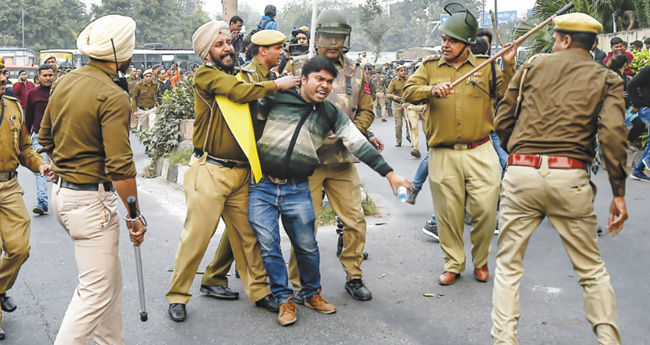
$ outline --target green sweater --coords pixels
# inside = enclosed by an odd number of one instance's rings
[[[363,162],[383,176],[393,170],[348,117],[327,100],[322,103],[313,104],[305,101],[296,90],[277,91],[273,96],[267,96],[259,101],[259,114],[256,119],[257,123],[266,121],[261,137],[257,140],[257,145],[263,173],[279,178],[300,178],[310,176],[319,163],[318,150],[331,131],[342,140],[347,149]],[[288,151],[291,141],[295,139],[295,145],[291,155],[287,156]],[[294,134],[300,125],[298,134],[294,139]]]

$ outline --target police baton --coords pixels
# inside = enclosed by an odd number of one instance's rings
[[[137,277],[139,293],[140,309],[140,318],[142,322],[146,322],[148,319],[148,315],[146,309],[146,303],[145,299],[144,286],[141,255],[140,247],[134,245]],[[134,219],[138,217],[136,207],[136,200],[135,196],[128,196],[127,199],[129,218]]]
[[[563,7],[554,14],[520,37],[515,41],[515,45],[520,45],[524,41],[533,34],[541,29],[551,22],[556,17],[563,14],[573,8],[574,6],[573,2],[570,2]],[[461,83],[469,77],[497,59],[503,55],[512,48],[508,47],[505,47],[494,55],[488,59],[484,61],[476,67],[452,83],[451,88],[453,88]],[[439,98],[438,94],[435,94],[435,98]]]

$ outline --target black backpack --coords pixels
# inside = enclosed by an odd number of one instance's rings
[[[243,42],[245,42],[245,44],[250,44],[252,35],[262,30],[269,22],[273,21],[273,19],[268,19],[264,21],[260,21],[260,23],[244,37]]]

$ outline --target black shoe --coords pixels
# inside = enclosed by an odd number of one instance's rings
[[[17,305],[13,299],[5,293],[1,293],[3,294],[0,294],[0,303],[2,311],[8,312],[12,312],[16,310],[17,306]]]
[[[6,336],[4,331],[0,328],[0,340],[4,340]]]
[[[411,155],[416,158],[421,158],[421,153],[417,150],[413,149],[411,152]]]
[[[597,234],[598,236],[602,236],[603,230],[601,226],[598,226],[597,230]]]
[[[387,119],[382,119],[382,122],[387,122]]]
[[[397,142],[395,146],[397,147],[401,147],[401,142],[398,142],[398,144]]]
[[[278,312],[279,310],[279,306],[276,301],[272,294],[270,294],[255,302],[256,307],[260,308],[264,308],[269,311],[272,312]]]
[[[427,221],[422,229],[422,232],[427,235],[432,237],[433,238],[435,242],[439,242],[439,237],[437,225],[438,224]]]
[[[419,190],[416,190],[415,187],[410,187],[408,190],[406,202],[413,205],[415,204],[416,198],[419,192]]]
[[[200,292],[207,296],[214,297],[219,299],[230,300],[237,300],[239,297],[239,293],[231,291],[227,285],[216,285],[218,286],[201,285]]]
[[[238,271],[235,271],[235,277],[238,279],[240,279],[240,275]]]
[[[294,294],[293,302],[300,305],[304,305],[304,297],[301,291],[302,290],[296,290],[295,289]]]
[[[177,303],[171,303],[169,306],[168,314],[169,314],[170,319],[176,322],[181,322],[185,321],[186,317],[186,306],[185,304]]]
[[[372,299],[372,295],[369,289],[366,287],[361,279],[358,278],[347,281],[345,285],[345,289],[354,299],[362,301],[366,301]]]

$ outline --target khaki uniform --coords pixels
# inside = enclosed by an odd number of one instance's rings
[[[151,85],[147,85],[144,81],[138,82],[134,88],[131,101],[133,113],[137,114],[141,129],[146,130],[153,128],[156,122],[157,108],[159,101],[159,83],[153,80]]]
[[[516,329],[520,314],[519,287],[524,268],[523,260],[530,236],[546,216],[560,236],[582,286],[586,316],[598,338],[599,344],[620,344],[615,296],[598,247],[597,222],[593,202],[596,192],[590,181],[588,172],[583,169],[549,169],[549,156],[562,156],[588,163],[594,158],[593,143],[596,132],[614,196],[625,196],[626,136],[622,79],[593,60],[586,50],[570,49],[547,55],[535,56],[525,63],[510,84],[503,100],[500,104],[496,121],[496,131],[502,141],[502,146],[512,154],[529,154],[542,155],[541,167],[534,167],[510,165],[504,177],[501,196],[500,223],[496,273],[493,292],[492,335],[495,344],[517,344]],[[522,100],[518,108],[517,98],[521,91]]]
[[[409,122],[410,126],[409,126],[411,142],[415,150],[419,151],[419,124],[421,120],[423,124],[423,128],[426,128],[426,122],[427,118],[426,116],[425,109],[426,105],[419,105],[409,104],[407,107],[407,119]]]
[[[40,165],[45,164],[44,159],[32,149],[32,143],[29,135],[25,129],[22,108],[17,98],[6,96],[1,96],[2,110],[0,117],[0,244],[4,253],[0,265],[0,293],[5,293],[13,286],[22,264],[29,258],[30,243],[29,239],[31,220],[23,200],[23,190],[19,184],[16,172],[18,165],[22,164],[34,172],[39,172]],[[2,314],[0,310],[0,324],[2,319]]]
[[[127,78],[129,92],[129,96],[132,98],[133,97],[133,93],[136,85],[140,80],[141,79],[135,78],[134,78],[129,75]],[[130,126],[131,130],[137,130],[138,124],[139,123],[134,110],[131,115],[131,119]]]
[[[317,151],[321,163],[309,179],[313,202],[317,220],[322,202],[322,192],[324,188],[333,209],[342,220],[344,224],[343,235],[344,246],[340,256],[340,260],[349,280],[353,279],[362,278],[361,265],[363,261],[363,251],[366,241],[366,224],[362,204],[360,186],[360,179],[354,163],[356,159],[345,147],[339,138],[326,140],[324,145]],[[362,133],[366,132],[374,120],[372,100],[361,66],[343,55],[335,64],[339,73],[334,82],[332,91],[327,99],[348,115],[356,126]],[[290,280],[295,289],[300,290],[299,272],[294,255],[292,251],[289,267]],[[307,57],[299,57],[294,60],[293,68],[295,76],[300,74]]]
[[[399,79],[399,77],[395,77],[389,84],[387,92],[386,97],[392,101],[392,106],[395,123],[395,135],[397,143],[402,144],[403,121],[404,117],[404,109],[401,107],[404,103],[403,99],[401,99],[403,96],[403,88],[406,84],[407,78]]]
[[[53,160],[53,169],[60,179],[52,188],[52,205],[58,220],[73,240],[79,277],[79,281],[67,310],[56,338],[55,344],[88,344],[93,337],[98,344],[124,344],[122,325],[122,272],[119,254],[119,230],[118,197],[112,189],[110,181],[124,180],[135,177],[136,173],[128,132],[130,108],[128,95],[112,81],[115,72],[104,64],[91,60],[88,65],[71,72],[55,84],[39,131],[38,140]],[[75,190],[62,186],[63,180],[77,184],[96,184],[97,190]]]
[[[445,271],[460,273],[465,270],[465,253],[463,237],[464,226],[463,221],[465,204],[472,219],[472,227],[471,234],[473,263],[475,268],[482,267],[487,261],[491,241],[496,224],[496,212],[501,173],[501,169],[496,151],[489,141],[472,149],[462,150],[449,148],[456,144],[468,144],[480,141],[488,137],[493,128],[493,111],[490,96],[474,85],[467,81],[460,84],[454,88],[455,92],[442,99],[434,98],[431,93],[432,89],[441,82],[453,82],[482,62],[485,57],[477,57],[470,53],[467,59],[458,70],[450,65],[444,58],[429,58],[424,60],[421,65],[409,79],[404,90],[404,97],[406,102],[428,101],[427,117],[425,131],[430,150],[429,163],[429,179],[440,237],[441,246],[445,255]],[[503,95],[507,85],[514,73],[514,62],[504,61],[503,75],[498,77],[496,84],[498,97]],[[486,90],[492,78],[489,65],[473,75],[470,79]]]
[[[373,109],[378,112],[381,107],[381,115],[382,119],[387,120],[386,99],[387,80],[385,76],[378,72],[376,72],[370,77],[375,87],[375,92],[376,96],[373,103]]]
[[[195,101],[195,109],[196,117],[193,138],[194,148],[204,152],[200,158],[194,156],[184,179],[184,189],[187,202],[187,214],[178,249],[171,281],[171,286],[166,296],[169,302],[187,304],[191,297],[189,290],[203,256],[221,218],[225,221],[229,240],[243,287],[251,302],[258,301],[271,293],[267,280],[256,235],[248,221],[248,189],[250,178],[250,169],[237,167],[231,168],[223,167],[207,161],[208,155],[220,160],[240,162],[247,162],[247,158],[235,139],[215,100],[215,96],[222,95],[234,102],[245,103],[271,94],[276,91],[273,82],[266,82],[251,84],[236,80],[235,76],[229,75],[207,62],[198,69],[193,82],[196,94]]]
[[[202,285],[216,286],[228,284],[227,274],[230,270],[234,257],[230,242],[228,238],[228,227],[223,232],[216,254],[213,260],[206,269],[202,281]],[[250,64],[243,67],[241,75],[243,80],[250,83],[268,81],[275,79],[274,73],[270,71],[257,59],[253,58]]]

